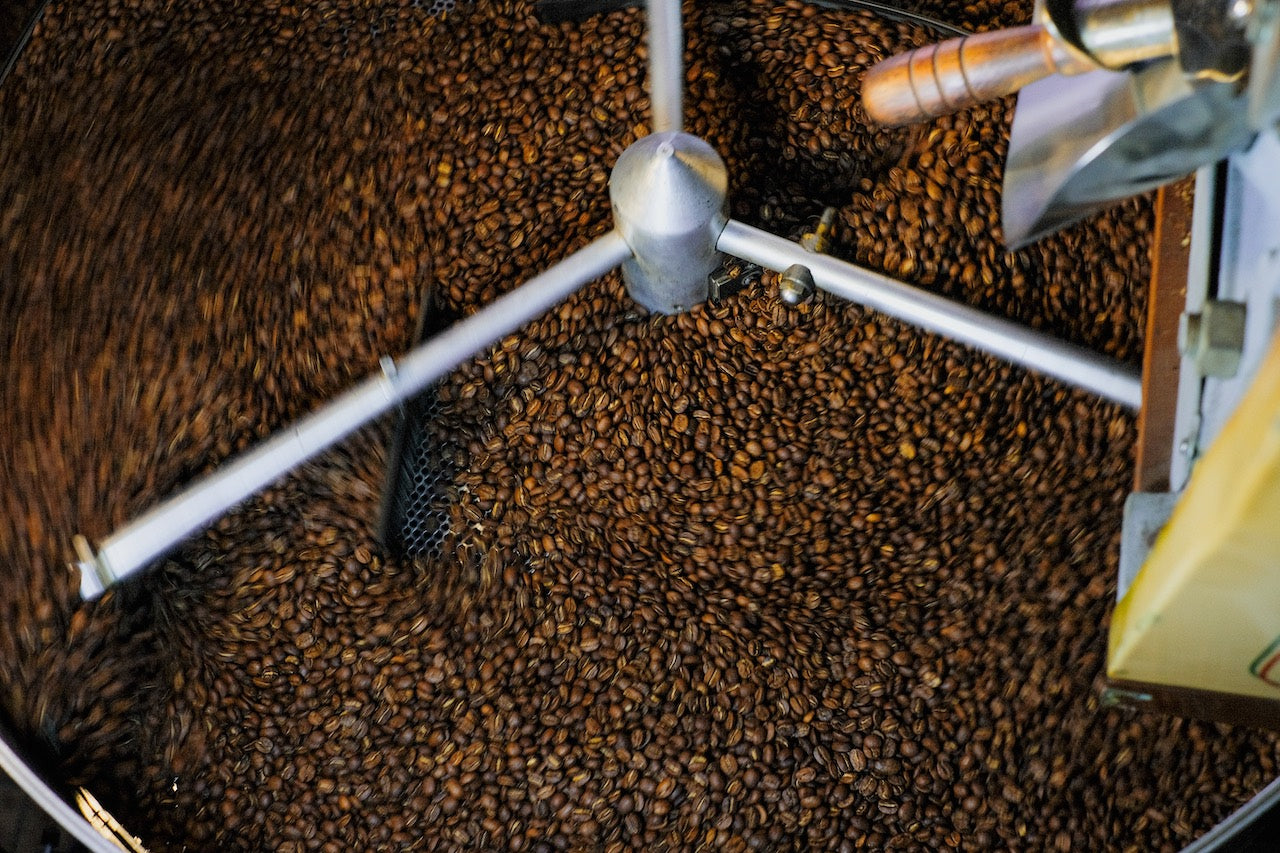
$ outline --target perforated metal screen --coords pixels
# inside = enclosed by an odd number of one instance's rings
[[[455,473],[450,460],[452,448],[433,438],[432,426],[444,409],[435,390],[431,387],[404,409],[397,435],[397,451],[391,456],[392,470],[385,503],[382,536],[384,544],[393,555],[403,558],[435,557],[449,531],[449,504],[448,485]]]
[[[429,5],[427,0],[417,0],[417,5],[421,6],[424,5],[428,6],[428,11],[430,15],[438,16],[446,14],[454,10],[458,4],[457,0],[429,0]]]

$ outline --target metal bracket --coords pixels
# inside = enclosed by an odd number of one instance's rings
[[[725,263],[708,276],[708,294],[710,302],[718,304],[759,282],[764,271],[758,265],[732,258],[725,258]]]
[[[1246,304],[1212,299],[1206,301],[1199,313],[1183,313],[1179,330],[1179,348],[1182,354],[1194,364],[1199,374],[1206,377],[1229,378],[1235,376],[1239,368],[1244,346],[1246,319]]]
[[[1117,601],[1123,597],[1138,574],[1158,535],[1167,522],[1177,502],[1178,495],[1171,493],[1134,493],[1129,495],[1124,504],[1117,588]]]

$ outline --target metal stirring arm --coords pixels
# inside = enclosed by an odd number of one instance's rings
[[[137,573],[212,521],[391,408],[405,402],[484,349],[538,317],[589,282],[634,259],[631,243],[637,242],[634,230],[626,233],[615,229],[467,318],[421,344],[398,361],[385,357],[380,374],[375,374],[255,448],[162,502],[105,539],[95,553],[84,537],[75,537],[83,598],[95,598],[117,581]],[[649,79],[655,135],[682,136],[683,42],[680,0],[649,0]],[[663,163],[677,163],[669,145],[660,145]],[[647,246],[649,256],[661,255],[661,246]],[[709,235],[710,255],[714,255],[714,233]],[[701,300],[688,300],[686,308]]]
[[[808,269],[817,288],[1014,363],[1055,378],[1136,410],[1141,404],[1141,377],[1136,369],[1058,339],[838,259],[811,251],[802,245],[731,219],[718,239],[718,249],[777,272],[798,264]]]
[[[395,406],[405,402],[479,352],[538,317],[584,285],[615,269],[631,253],[622,237],[614,230],[569,256],[519,287],[414,349],[397,362],[386,358],[380,371],[255,448],[143,514],[104,540],[96,555],[81,553],[81,593],[86,598],[94,598],[116,581],[136,573],[230,509]]]
[[[77,542],[82,596],[93,599],[119,579],[135,574],[224,513],[391,408],[411,398],[468,359],[539,316],[589,282],[620,266],[632,297],[651,309],[675,314],[707,300],[710,277],[725,252],[775,270],[803,264],[818,287],[1006,359],[1066,381],[1133,408],[1139,404],[1140,386],[1135,372],[1095,354],[842,261],[727,218],[725,163],[707,143],[682,131],[683,47],[679,0],[650,0],[650,84],[655,132],[631,145],[615,165],[609,184],[616,229],[396,360],[384,359],[382,370],[244,455],[164,501],[105,540],[95,555],[84,539]]]

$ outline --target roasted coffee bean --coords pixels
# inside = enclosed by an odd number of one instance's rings
[[[233,3],[54,2],[0,93],[0,234],[7,266],[0,287],[0,562],[0,692],[5,716],[67,784],[85,784],[154,849],[496,849],[806,849],[1182,847],[1277,774],[1273,735],[1098,708],[1121,510],[1130,477],[1133,418],[1115,407],[828,296],[789,308],[769,277],[730,300],[673,317],[645,316],[610,274],[441,381],[442,415],[423,426],[455,464],[449,542],[439,557],[401,564],[383,555],[374,533],[391,429],[385,418],[235,510],[150,573],[82,606],[65,566],[75,532],[96,540],[179,486],[311,410],[409,344],[428,281],[447,311],[467,314],[609,228],[608,168],[648,124],[643,17],[627,9],[577,24],[539,25],[527,3],[465,4],[442,18],[418,0]],[[935,38],[920,26],[809,5],[731,1],[687,6],[688,124],[726,157],[734,216],[793,237],[836,206],[833,253],[1132,362],[1140,352],[1151,227],[1150,199],[1132,201],[1018,253],[1001,248],[998,214],[1010,105],[997,103],[905,130],[868,127],[857,98],[863,70],[881,58]],[[1026,21],[1031,4],[981,0],[928,10],[976,30]]]

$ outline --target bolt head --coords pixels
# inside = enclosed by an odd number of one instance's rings
[[[808,300],[812,295],[816,288],[811,272],[808,268],[800,264],[795,264],[783,272],[779,280],[779,296],[787,305],[797,305]]]

